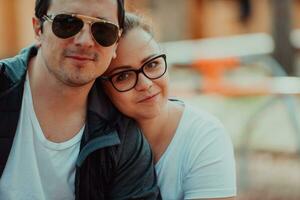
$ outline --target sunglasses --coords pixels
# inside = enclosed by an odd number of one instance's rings
[[[106,47],[113,45],[119,39],[120,35],[119,26],[115,24],[105,20],[88,16],[77,14],[58,14],[56,15],[44,15],[43,20],[52,22],[52,30],[55,35],[60,38],[65,39],[75,36],[76,34],[80,32],[84,25],[84,23],[88,23],[90,25],[90,29],[94,40],[101,46]]]

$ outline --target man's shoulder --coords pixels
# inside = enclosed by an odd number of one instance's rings
[[[0,68],[1,76],[5,76],[13,82],[17,82],[17,81],[21,80],[21,79],[25,72],[27,67],[27,65],[30,55],[35,48],[34,46],[30,46],[21,50],[19,54],[18,54],[13,57],[7,58],[0,60]]]
[[[23,67],[22,68],[22,63],[20,59],[18,54],[17,56],[0,60],[0,66],[1,76],[5,76],[4,75],[8,78],[9,78],[13,81],[15,81],[17,78],[17,74],[18,74],[20,73],[17,73],[21,71]]]
[[[141,130],[135,121],[132,119],[122,115],[120,115],[120,120],[118,120],[117,131],[120,139],[121,145],[121,152],[126,153],[129,155],[135,154],[135,153],[139,148],[139,150],[143,149],[142,151],[148,152],[147,154],[151,151],[149,145],[147,141],[143,135]]]
[[[142,135],[141,131],[136,122],[132,119],[125,116],[120,113],[119,112],[119,117],[117,125],[117,130],[122,143],[125,142],[125,143],[128,142],[135,140],[140,140],[142,136]]]
[[[24,70],[21,64],[20,66],[18,59],[13,58],[10,58],[6,59],[0,60],[0,94],[1,94],[6,91],[12,87],[20,80],[21,80],[23,74],[25,74],[25,68]]]
[[[98,122],[99,120],[103,120],[107,122],[112,129],[116,129],[119,136],[121,140],[126,139],[128,138],[126,137],[139,137],[140,135],[140,129],[139,129],[137,124],[133,119],[126,116],[119,111],[113,104],[105,93],[101,83],[98,79],[96,81],[89,94],[88,109],[91,116],[93,116],[94,121]],[[90,120],[93,117],[89,117]]]

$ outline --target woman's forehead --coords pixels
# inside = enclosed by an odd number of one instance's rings
[[[152,36],[141,28],[137,28],[130,31],[122,38],[121,38],[117,52],[122,54],[133,55],[139,57],[139,55],[142,56],[145,54],[148,54],[156,51],[160,52],[160,48],[158,44]]]
[[[146,58],[148,58],[153,55],[157,55],[161,53],[160,48],[158,44],[153,37],[142,29],[138,28],[131,30],[130,30],[125,36],[120,39],[117,50],[117,58],[113,59],[108,70],[106,71],[109,73],[117,68],[124,66],[129,66],[134,68],[139,67],[143,64]]]

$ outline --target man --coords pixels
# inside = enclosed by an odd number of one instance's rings
[[[0,199],[10,200],[29,199],[49,199],[54,200],[69,199],[160,199],[155,177],[150,148],[133,122],[117,112],[100,88],[96,88],[95,80],[106,70],[112,58],[116,56],[116,49],[124,18],[123,0],[36,0],[35,15],[32,21],[35,35],[37,42],[35,46],[25,49],[16,57],[0,61]]]

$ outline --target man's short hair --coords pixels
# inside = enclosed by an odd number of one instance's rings
[[[49,8],[50,4],[52,0],[36,0],[35,5],[35,16],[42,21],[44,20],[41,20],[44,15],[46,15]],[[124,0],[117,0],[118,6],[118,18],[119,26],[122,30],[123,29],[124,21],[125,11],[124,4]]]

